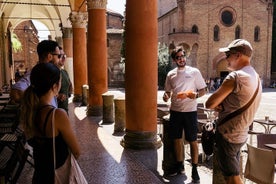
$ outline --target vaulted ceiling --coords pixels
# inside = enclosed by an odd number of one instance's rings
[[[53,38],[58,36],[58,37],[62,35],[60,28],[61,24],[64,27],[71,27],[71,23],[68,18],[71,11],[78,10],[85,10],[86,6],[86,0],[21,0],[17,1],[13,0],[0,0],[0,17],[2,17],[4,29],[5,31],[10,23],[11,27],[11,31],[20,23],[27,20],[36,20],[41,22],[46,25],[50,32]]]

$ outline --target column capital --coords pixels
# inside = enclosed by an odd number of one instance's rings
[[[68,27],[62,27],[61,31],[62,29],[62,35],[63,33],[62,37],[65,38],[72,38],[73,36],[72,28]]]
[[[107,1],[108,0],[87,0],[87,6],[88,10],[91,9],[106,9]]]
[[[86,12],[78,12],[74,11],[70,13],[69,18],[74,29],[75,28],[86,28],[86,27],[88,20],[88,13]]]

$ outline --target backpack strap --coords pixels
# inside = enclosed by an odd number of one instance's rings
[[[233,112],[229,114],[220,121],[219,122],[217,125],[217,127],[222,125],[234,117],[241,114],[243,112],[247,109],[249,108],[249,107],[253,102],[258,93],[259,89],[260,80],[258,78],[258,82],[257,89],[256,89],[254,94],[249,101],[248,103],[247,101],[247,104]]]

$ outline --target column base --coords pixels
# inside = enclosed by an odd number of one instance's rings
[[[82,101],[82,95],[78,94],[74,94],[73,101],[74,102],[81,103]]]
[[[94,106],[88,105],[87,110],[87,116],[102,116],[103,114],[103,106]]]
[[[121,145],[125,148],[136,149],[157,149],[161,147],[162,146],[162,142],[159,136],[158,137],[156,132],[141,132],[126,130],[126,133],[121,141]]]

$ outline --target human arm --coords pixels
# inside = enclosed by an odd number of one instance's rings
[[[235,80],[233,79],[228,79],[230,80],[225,80],[219,88],[209,97],[205,103],[205,107],[209,109],[214,109],[218,111],[220,110],[220,105],[225,98],[234,90],[235,86]]]
[[[71,126],[71,124],[67,114],[63,109],[58,109],[60,108],[56,109],[55,116],[56,128],[61,134],[64,140],[68,146],[70,150],[73,154],[75,158],[78,158],[80,155],[80,148],[76,137]]]
[[[167,102],[171,96],[171,92],[164,92],[163,99],[164,102]]]
[[[191,99],[195,99],[200,97],[206,94],[206,88],[201,88],[203,89],[200,89],[196,92],[195,92],[191,90],[190,90],[186,92],[184,92],[187,97]]]

